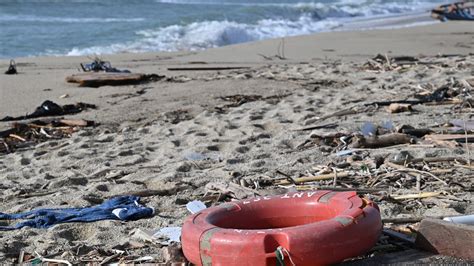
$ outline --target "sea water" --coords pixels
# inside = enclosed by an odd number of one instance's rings
[[[120,0],[0,0],[0,58],[11,58],[27,56],[56,55],[90,55],[129,52],[196,50],[265,39],[307,34],[324,31],[332,31],[342,29],[353,21],[363,18],[397,16],[409,13],[426,13],[429,9],[447,1],[427,0],[322,0],[316,1],[300,0]]]

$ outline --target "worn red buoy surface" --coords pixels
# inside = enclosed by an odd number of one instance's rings
[[[372,248],[377,241],[382,229],[380,213],[377,205],[361,197],[354,192],[311,191],[292,193],[276,196],[262,197],[227,203],[201,211],[187,218],[183,226],[181,240],[184,254],[189,261],[197,265],[223,265],[227,266],[238,265],[277,265],[277,256],[284,259],[286,265],[322,265],[340,262],[345,259],[363,254]]]

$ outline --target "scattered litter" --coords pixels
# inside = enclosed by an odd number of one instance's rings
[[[149,82],[159,81],[165,77],[165,76],[154,74],[128,73],[103,72],[97,72],[93,73],[84,73],[76,74],[66,77],[66,81],[69,83],[78,83],[80,87],[91,87],[95,88],[103,86],[116,86],[138,84]]]
[[[98,108],[95,105],[81,102],[75,104],[59,105],[49,100],[45,100],[40,106],[36,108],[34,112],[28,115],[15,117],[7,116],[1,119],[0,121],[13,121],[29,119],[42,117],[53,116],[58,116],[76,114],[88,109],[94,109]]]
[[[463,216],[447,217],[446,216],[443,220],[455,223],[462,224],[470,225],[474,225],[474,215],[467,215]]]
[[[47,228],[57,224],[75,222],[91,222],[103,220],[116,220],[129,221],[152,217],[154,214],[154,209],[140,205],[139,202],[140,198],[135,196],[121,196],[106,201],[99,205],[81,208],[66,208],[44,209],[39,209],[17,214],[12,214],[0,213],[0,220],[14,220],[23,219],[27,221],[20,222],[12,226],[0,226],[0,231],[5,231],[19,229],[24,227],[41,228]]]
[[[435,219],[423,219],[417,231],[417,235],[415,243],[416,247],[423,249],[436,254],[440,254],[469,260],[474,260],[474,250],[472,247],[474,236],[474,227],[470,225],[458,224],[446,221]]]
[[[168,245],[173,242],[180,242],[181,234],[181,227],[165,227],[158,230],[158,231],[153,234],[153,238],[157,239],[160,243],[162,245]]]
[[[474,5],[471,4],[473,3],[459,2],[454,3],[442,5],[436,8],[431,11],[431,16],[436,19],[443,21],[452,20],[459,20],[474,21]]]
[[[16,64],[14,60],[12,60],[14,59],[10,60],[10,64],[9,67],[5,73],[5,74],[9,75],[18,74],[16,67]]]
[[[393,103],[389,105],[388,108],[387,108],[390,113],[398,113],[410,111],[413,111],[412,106],[411,104],[405,104]]]
[[[81,67],[84,72],[97,72],[102,71],[106,72],[123,73],[130,73],[130,71],[128,70],[120,70],[116,68],[112,67],[110,62],[101,60],[100,58],[96,57],[91,63],[87,64],[80,64]]]
[[[207,208],[205,204],[201,201],[197,200],[194,200],[194,201],[187,203],[186,206],[189,212],[193,214],[198,212]]]
[[[97,125],[92,121],[79,119],[75,120],[65,119],[54,119],[50,120],[36,120],[29,123],[14,123],[10,129],[4,131],[0,131],[0,153],[8,153],[13,152],[17,149],[30,146],[42,142],[53,139],[59,139],[71,136],[72,133],[83,127],[87,127]]]

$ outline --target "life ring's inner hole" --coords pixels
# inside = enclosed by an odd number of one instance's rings
[[[207,217],[208,222],[218,227],[232,229],[243,229],[247,230],[258,229],[270,229],[290,227],[312,223],[335,218],[342,210],[334,206],[312,202],[307,202],[294,205],[267,205],[251,203],[251,204],[242,206],[241,210],[235,211],[227,211],[223,210],[212,214]]]

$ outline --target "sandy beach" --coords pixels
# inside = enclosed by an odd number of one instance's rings
[[[72,263],[101,262],[116,250],[125,250],[127,254],[109,262],[130,261],[145,256],[153,257],[146,262],[164,262],[162,245],[145,242],[134,237],[135,229],[156,230],[169,226],[181,226],[188,213],[185,204],[199,199],[210,205],[257,195],[272,195],[296,190],[294,186],[275,186],[271,182],[282,177],[277,170],[296,178],[338,172],[350,174],[345,178],[312,182],[315,187],[364,188],[378,189],[382,192],[364,194],[380,205],[382,218],[455,216],[474,213],[473,168],[466,164],[474,158],[474,144],[460,141],[433,141],[426,137],[391,147],[371,148],[362,147],[345,156],[337,155],[343,145],[337,137],[320,137],[338,133],[349,135],[359,132],[367,122],[380,126],[389,120],[395,129],[407,124],[415,129],[428,128],[434,133],[445,132],[452,120],[473,121],[472,90],[474,79],[474,26],[468,22],[449,22],[431,25],[397,29],[330,32],[234,45],[195,52],[116,54],[101,57],[117,68],[139,73],[165,75],[162,80],[135,85],[88,88],[65,82],[65,78],[80,71],[79,64],[92,61],[87,57],[39,57],[17,58],[18,75],[0,75],[0,117],[26,115],[47,99],[60,104],[88,103],[98,106],[66,118],[93,120],[98,126],[80,128],[68,138],[54,139],[0,154],[0,212],[15,213],[41,208],[81,207],[99,204],[111,197],[145,191],[155,192],[142,198],[142,203],[156,209],[155,217],[129,222],[108,220],[90,223],[66,223],[43,229],[24,228],[0,233],[0,261],[7,263],[18,262],[20,251],[68,261]],[[447,101],[413,104],[407,112],[389,113],[387,107],[373,102],[414,99],[414,95],[426,95],[445,85],[456,92]],[[382,157],[387,162],[396,160],[403,151],[405,160],[433,158],[458,158],[447,162],[401,164],[401,168],[414,168],[421,173],[421,183],[414,177],[388,163],[378,165],[375,161]],[[439,194],[421,199],[390,201],[388,195],[408,195],[432,191]],[[246,67],[241,69],[209,71],[168,70],[182,67]],[[412,57],[418,61],[399,64],[373,60],[379,53],[385,58]],[[443,261],[456,262],[456,259],[426,254],[409,262]],[[392,251],[370,253],[383,262],[389,252],[403,252],[396,248]],[[12,122],[0,122],[0,131],[11,127]],[[10,60],[0,60],[0,69],[6,70]],[[0,225],[12,225],[16,221],[0,221]],[[298,130],[310,126],[321,126],[306,130]]]

